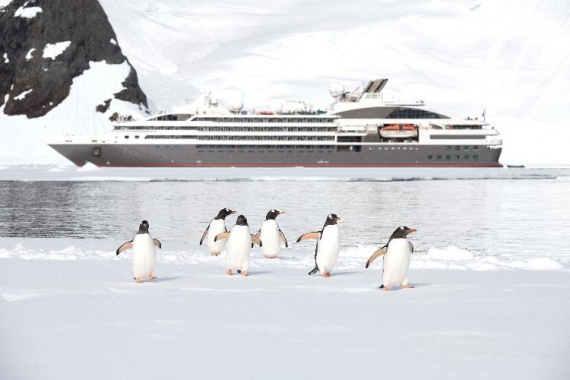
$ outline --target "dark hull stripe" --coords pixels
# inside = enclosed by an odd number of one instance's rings
[[[390,164],[262,164],[232,163],[230,164],[136,164],[130,165],[128,164],[110,165],[103,164],[97,166],[104,167],[288,167],[292,168],[301,167],[352,167],[356,168],[363,167],[446,167],[458,167],[456,168],[471,167],[476,168],[503,167],[503,165],[498,163],[494,164],[396,164],[398,163]]]

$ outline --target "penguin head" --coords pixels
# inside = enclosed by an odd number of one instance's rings
[[[149,224],[148,221],[144,220],[143,220],[139,226],[139,233],[148,233],[149,228]]]
[[[276,219],[277,216],[284,213],[284,211],[276,210],[277,209],[273,209],[269,211],[266,216],[266,220],[272,220]]]
[[[249,225],[248,224],[246,217],[242,215],[239,215],[236,221],[236,225],[245,226]]]
[[[326,219],[325,225],[337,224],[337,221],[341,219],[340,218],[337,214],[332,213],[327,216],[327,221]]]
[[[416,229],[410,228],[406,226],[400,226],[394,231],[391,237],[391,238],[395,239],[402,238],[406,238],[408,234],[413,233],[417,231]]]
[[[236,213],[236,211],[228,209],[229,208],[223,208],[225,209],[221,209],[215,219],[225,219],[228,215]]]

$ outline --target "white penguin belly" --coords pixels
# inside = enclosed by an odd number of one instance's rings
[[[137,234],[133,240],[133,245],[132,249],[133,253],[132,262],[134,276],[138,278],[152,274],[156,266],[156,253],[153,240],[150,234]]]
[[[214,219],[210,224],[207,236],[207,245],[210,253],[215,254],[220,254],[224,249],[226,243],[225,239],[221,239],[217,241],[214,241],[214,238],[219,234],[226,231],[225,222],[223,219]]]
[[[411,252],[407,239],[392,239],[384,256],[383,263],[383,286],[402,286],[407,281]]]
[[[263,255],[267,257],[278,257],[280,250],[280,240],[279,229],[277,224],[275,220],[267,220],[263,222],[261,229],[260,238],[262,245],[261,250]]]
[[[248,270],[249,264],[252,240],[250,231],[248,226],[237,225],[233,227],[228,239],[226,246],[226,269],[232,269],[246,271]]]
[[[340,248],[340,231],[337,225],[329,225],[324,229],[323,234],[318,244],[316,263],[321,273],[330,273],[336,264],[338,259]]]

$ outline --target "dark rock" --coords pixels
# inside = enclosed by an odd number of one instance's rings
[[[5,104],[4,113],[10,115],[25,115],[30,118],[41,117],[57,106],[68,96],[73,79],[89,68],[89,62],[98,62],[105,61],[110,64],[120,64],[126,61],[132,69],[123,84],[124,89],[115,95],[115,98],[139,105],[139,108],[147,109],[146,96],[139,86],[136,72],[122,53],[115,34],[102,7],[97,0],[13,0],[5,8],[0,10],[0,87],[0,107]],[[72,42],[63,52],[54,59],[42,56],[46,44],[54,44],[66,41]],[[25,9],[37,7],[42,10],[31,18],[16,16],[16,12],[25,5]],[[104,112],[108,109],[112,98],[104,102]],[[19,95],[30,90],[25,97]]]

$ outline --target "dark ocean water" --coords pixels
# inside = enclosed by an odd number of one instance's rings
[[[400,224],[419,229],[415,237],[419,251],[434,247],[455,246],[483,256],[507,255],[515,257],[550,257],[562,260],[570,258],[567,236],[570,231],[570,170],[558,170],[501,171],[499,176],[460,176],[441,178],[436,175],[416,176],[323,178],[239,177],[213,181],[209,180],[162,178],[139,180],[75,180],[0,181],[0,237],[29,239],[44,238],[106,239],[118,242],[133,235],[142,219],[149,220],[152,234],[170,242],[197,244],[210,219],[223,207],[231,208],[246,216],[252,229],[257,231],[269,209],[275,208],[287,211],[279,220],[280,226],[291,239],[305,232],[320,229],[329,213],[336,213],[341,217],[342,243],[344,247],[384,243],[394,229]],[[235,223],[235,215],[227,218],[228,227]]]

